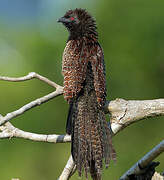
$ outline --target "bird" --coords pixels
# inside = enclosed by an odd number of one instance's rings
[[[103,51],[98,41],[98,36],[96,22],[94,18],[84,9],[80,8],[75,8],[77,9],[67,11],[64,16],[57,20],[64,25],[69,32],[69,36],[63,53],[62,62],[62,73],[64,77],[64,91],[63,89],[64,99],[69,103],[69,108],[66,126],[66,133],[71,135],[71,154],[76,165],[79,176],[85,175],[87,180],[89,172],[93,180],[102,180],[103,161],[108,168],[110,160],[116,160],[116,153],[112,143],[112,136],[105,117],[104,108],[106,101],[106,84],[104,56]]]

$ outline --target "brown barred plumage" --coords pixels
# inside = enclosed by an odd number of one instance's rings
[[[84,169],[86,178],[88,178],[88,171],[94,180],[100,180],[101,178],[103,162],[103,157],[107,168],[111,159],[115,160],[116,156],[115,151],[112,145],[111,135],[106,121],[103,109],[106,99],[106,85],[105,72],[104,57],[102,49],[98,42],[98,38],[95,20],[83,9],[77,9],[73,10],[70,10],[61,18],[58,21],[63,23],[69,31],[70,35],[65,48],[63,55],[62,68],[62,72],[64,76],[64,97],[68,102],[70,106],[67,122],[66,131],[67,133],[72,135],[72,144],[71,151],[80,177],[82,174],[82,170]]]

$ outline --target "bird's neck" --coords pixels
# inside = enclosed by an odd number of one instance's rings
[[[69,31],[69,35],[68,42],[70,40],[74,40],[83,39],[84,38],[85,39],[92,40],[97,42],[98,40],[98,35],[96,31],[92,31],[89,29],[79,29],[77,30]]]

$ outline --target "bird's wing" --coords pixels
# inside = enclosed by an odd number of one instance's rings
[[[100,106],[103,106],[105,104],[106,98],[106,84],[105,73],[105,69],[104,56],[103,51],[100,45],[98,44],[97,44],[93,47],[92,51],[92,55],[90,59],[91,64],[94,78],[94,85],[96,93],[97,99],[98,102]]]
[[[84,46],[83,42],[81,42],[74,40],[70,40],[67,44],[65,50],[64,50],[62,66],[62,72],[64,76],[64,98],[68,101],[73,98],[76,97],[82,88],[83,86],[82,82],[83,83],[86,77],[87,63],[88,65],[87,51],[88,51],[86,46]]]

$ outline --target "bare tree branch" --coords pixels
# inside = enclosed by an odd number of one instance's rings
[[[106,106],[105,110],[111,114],[111,118],[112,128],[114,127],[114,129],[112,129],[114,133],[114,134],[118,132],[126,127],[131,124],[140,120],[147,118],[156,116],[160,116],[164,115],[164,99],[146,100],[131,100],[117,99],[107,103]]]
[[[67,162],[67,163],[63,171],[58,180],[66,180],[70,178],[74,173],[76,169],[76,168],[75,164],[72,158],[72,156],[70,156],[68,161]]]
[[[15,127],[10,123],[8,121],[22,114],[28,110],[32,108],[42,104],[62,94],[63,92],[63,87],[48,79],[34,72],[32,72],[25,76],[16,78],[0,76],[0,80],[15,82],[19,82],[29,80],[36,78],[42,81],[55,88],[57,90],[43,97],[37,99],[25,105],[19,109],[10,113],[5,116],[0,116],[0,130],[2,131],[0,134],[0,139],[5,138],[12,138],[10,137],[22,138],[37,141],[51,142],[55,143],[62,142],[70,142],[72,138],[68,135],[55,135],[57,134],[49,135],[37,134],[23,131]],[[111,128],[114,135],[129,125],[142,119],[155,116],[164,115],[164,99],[148,100],[144,100],[140,101],[132,100],[117,99],[106,103],[105,109],[106,113],[111,113]],[[72,175],[75,170],[75,165],[73,161],[71,155],[70,157],[59,179],[59,180],[68,179]]]
[[[4,124],[10,120],[22,114],[32,108],[36,106],[38,106],[58,96],[62,94],[63,90],[63,88],[59,86],[56,90],[56,91],[53,92],[43,97],[37,99],[25,105],[19,109],[15,111],[9,113],[5,116],[4,117],[0,117],[0,126]]]
[[[152,180],[164,180],[164,177],[158,173],[156,172],[155,172],[152,178]]]
[[[129,180],[129,176],[133,174],[140,174],[140,172],[142,172],[144,168],[146,168],[152,161],[153,160],[163,152],[164,152],[164,140],[162,141],[149,152],[141,159],[126,172],[120,179],[121,180]]]
[[[40,80],[41,81],[42,81],[55,88],[58,88],[59,85],[45,77],[38,74],[34,72],[30,72],[28,75],[21,77],[12,77],[0,76],[0,80],[8,81],[13,82],[18,82],[30,80],[35,78]]]
[[[21,138],[34,141],[44,142],[55,143],[59,143],[70,142],[71,140],[71,136],[67,135],[68,134],[64,135],[60,135],[52,134],[53,135],[38,134],[24,131],[19,129],[15,127],[9,122],[7,122],[4,126],[0,126],[0,130],[2,131],[0,134],[0,139],[11,138],[15,137],[16,138]]]
[[[63,93],[63,87],[50,80],[49,79],[38,74],[34,72],[32,72],[27,75],[22,77],[14,78],[16,77],[10,77],[0,76],[0,80],[15,82],[19,82],[34,79],[32,78],[36,78],[42,81],[55,88],[57,90],[43,97],[37,99],[25,105],[19,109],[15,111],[8,113],[6,116],[2,117],[1,115],[0,120],[0,126],[12,119],[22,114],[28,110],[36,106],[38,106],[60,95]]]

